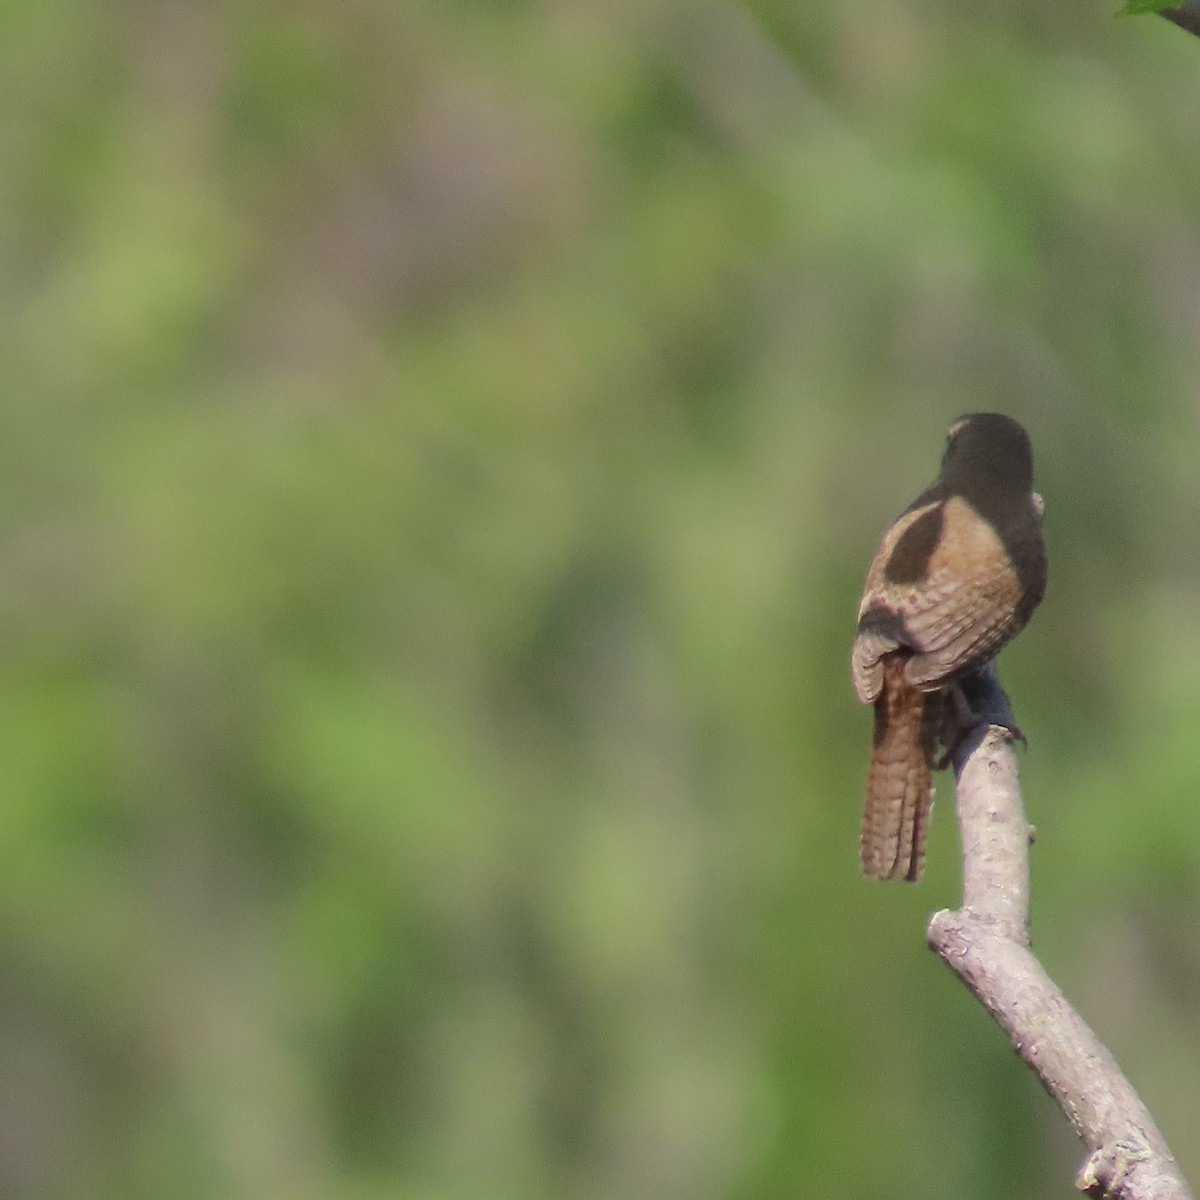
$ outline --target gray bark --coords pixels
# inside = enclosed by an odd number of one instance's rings
[[[1022,809],[1011,711],[993,672],[971,681],[969,703],[984,719],[965,739],[954,756],[958,813],[963,845],[963,907],[934,913],[928,928],[929,944],[956,973],[1007,1034],[1019,1056],[1036,1072],[1090,1152],[1076,1179],[1076,1186],[1089,1194],[1129,1200],[1191,1200],[1191,1192],[1154,1121],[1112,1057],[1054,983],[1029,948],[1029,848],[1032,833]]]

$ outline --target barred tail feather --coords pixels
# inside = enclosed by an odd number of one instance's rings
[[[874,746],[866,784],[860,851],[862,869],[867,876],[881,880],[902,877],[912,882],[919,878],[924,862],[927,829],[932,803],[932,772],[936,740],[936,725],[942,702],[941,693],[923,693],[905,683],[903,658],[897,656],[885,661],[883,686],[875,704]]]

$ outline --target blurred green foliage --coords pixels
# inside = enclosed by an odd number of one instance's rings
[[[1118,15],[1134,15],[1148,13],[1155,13],[1174,6],[1171,0],[1127,0],[1118,11]]]
[[[853,703],[845,661],[861,577],[882,527],[935,472],[946,425],[962,411],[996,407],[1022,418],[1034,436],[1053,572],[1047,602],[1001,664],[1030,745],[1025,798],[1036,825],[1034,938],[1049,967],[1126,1065],[1194,1179],[1200,1118],[1200,736],[1200,124],[1194,112],[1200,45],[1164,22],[1114,22],[1105,6],[737,3],[425,0],[236,4],[15,2],[0,6],[0,347],[6,380],[0,425],[0,1195],[58,1200],[526,1200],[867,1195],[994,1198],[1062,1195],[1082,1154],[1049,1099],[922,941],[926,913],[955,900],[957,843],[946,781],[920,887],[867,885],[854,850],[870,717]]]

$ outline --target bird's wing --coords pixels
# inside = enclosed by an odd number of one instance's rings
[[[927,689],[963,668],[989,659],[1012,634],[1020,595],[1020,583],[1013,568],[998,560],[991,570],[964,575],[943,566],[899,603],[900,612],[914,653],[907,661],[905,675],[910,684]]]
[[[904,524],[911,524],[922,515],[914,512],[912,522],[899,522],[880,547],[864,592],[852,657],[852,675],[859,697],[866,702],[878,696],[882,680],[882,657],[892,650],[907,646],[913,652],[906,664],[906,679],[914,686],[928,689],[966,666],[986,660],[1013,634],[1022,585],[997,533],[959,497],[951,497],[941,504],[939,537],[917,579],[898,581],[888,576],[890,554],[904,532]]]

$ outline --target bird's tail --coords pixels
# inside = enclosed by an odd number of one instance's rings
[[[918,880],[923,866],[927,828],[933,800],[932,772],[943,700],[941,692],[922,692],[908,684],[904,676],[905,659],[891,655],[885,662],[883,686],[875,702],[874,744],[866,786],[860,849],[862,869],[867,876],[883,880],[899,876],[910,881]]]

